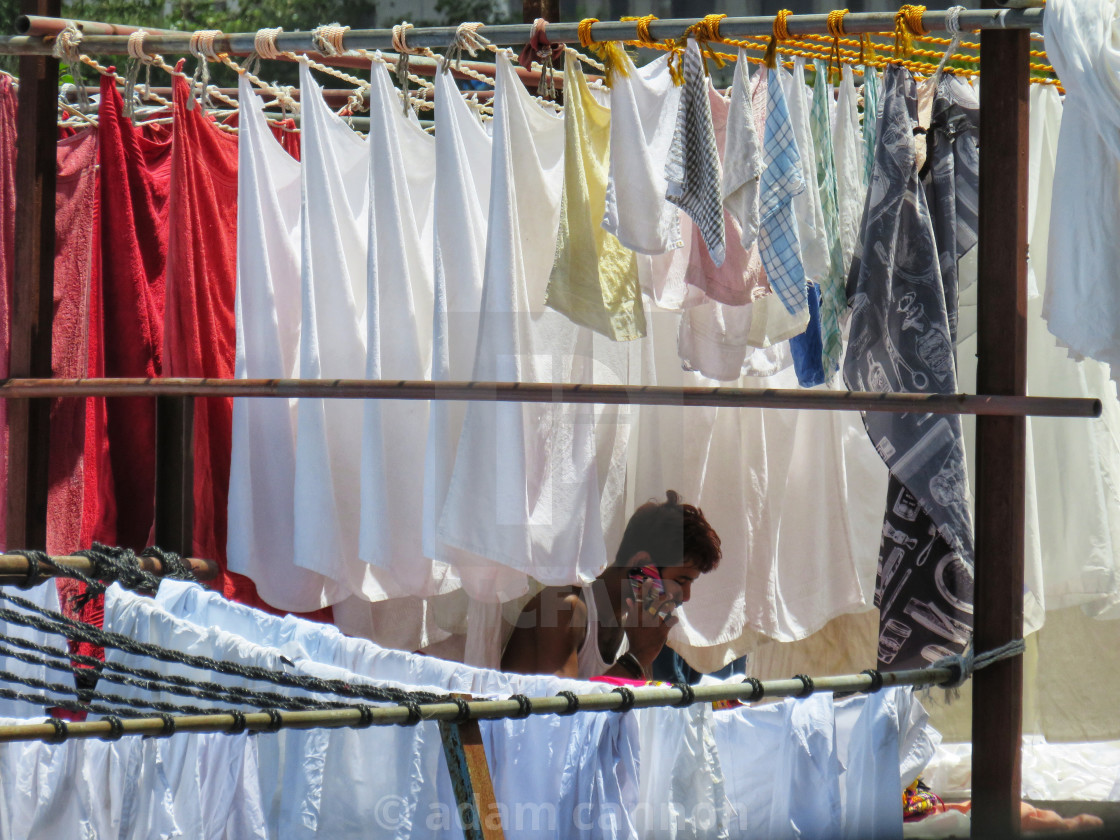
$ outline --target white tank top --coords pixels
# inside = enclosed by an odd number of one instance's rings
[[[598,631],[598,616],[593,589],[589,586],[580,590],[580,597],[584,602],[588,612],[585,638],[577,653],[578,678],[585,679],[603,675],[613,666],[613,662],[607,663],[602,657],[599,646]]]

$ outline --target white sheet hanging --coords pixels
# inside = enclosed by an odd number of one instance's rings
[[[305,64],[300,64],[302,192],[301,247],[302,328],[300,338],[300,371],[304,378],[362,378],[365,373],[366,240],[368,233],[368,144],[327,107],[320,88]],[[358,561],[362,404],[355,400],[300,399],[298,407],[294,521],[295,563],[345,585],[350,592],[376,598],[381,588],[372,580],[371,567]]]
[[[840,225],[839,230],[843,264],[842,276],[846,278],[853,256],[866,197],[866,187],[863,181],[865,147],[860,124],[852,70],[850,65],[844,63],[841,68],[842,76],[836,103],[836,119],[833,133],[833,157],[836,175],[837,207]]]
[[[471,379],[481,308],[491,175],[492,139],[461,96],[450,72],[440,72],[435,77],[435,118],[440,128],[435,137],[435,175],[440,191],[434,207],[434,295],[432,379],[446,381],[465,381]],[[458,442],[467,406],[459,401],[433,401],[431,405],[425,471],[423,546],[425,557],[441,556],[436,547],[436,530],[450,482]]]
[[[7,641],[11,639],[22,639],[63,651],[69,650],[64,637],[25,626],[17,622],[0,619],[0,637],[13,652],[22,653],[27,650]],[[0,654],[0,670],[26,678],[54,682],[60,681],[59,674],[46,666],[29,664],[13,657]],[[26,591],[20,591],[12,587],[9,593],[37,605],[56,612],[60,610],[58,590],[54,579],[49,579]],[[42,706],[19,700],[0,697],[0,716],[23,717],[41,712]],[[14,682],[4,687],[35,697],[47,696],[42,690]],[[6,599],[0,599],[0,608],[12,610],[22,616],[35,617],[35,613]]]
[[[399,95],[384,64],[373,63],[370,93],[370,130],[367,138],[370,206],[368,213],[365,376],[370,379],[428,379],[432,370],[433,276],[433,215],[435,176],[435,140],[402,112]],[[366,594],[374,600],[410,595],[431,595],[458,588],[458,581],[445,565],[425,559],[422,542],[424,472],[421,468],[427,443],[428,403],[420,401],[365,400],[361,452],[361,513],[359,557],[379,570],[373,577],[382,591],[376,592],[366,585]]]
[[[455,566],[470,596],[488,601],[513,599],[527,590],[526,573],[545,583],[568,583],[595,577],[607,563],[600,516],[599,480],[595,460],[594,409],[578,406],[474,402],[468,406],[438,536],[448,549],[442,558]],[[590,333],[542,306],[557,232],[563,168],[563,121],[540,107],[527,93],[506,57],[497,58],[493,164],[483,303],[473,376],[478,381],[566,382],[591,381],[595,364]]]
[[[235,377],[240,378],[295,378],[300,376],[299,355],[301,308],[300,283],[301,165],[280,146],[266,124],[262,104],[246,78],[239,79],[240,116],[238,239]],[[280,609],[302,612],[322,608],[348,595],[343,584],[296,564],[293,523],[295,504],[296,400],[234,398],[230,481],[227,550],[229,569],[252,578],[262,599]]]

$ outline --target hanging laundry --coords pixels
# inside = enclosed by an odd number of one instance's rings
[[[816,76],[811,114],[812,131],[816,153],[816,168],[827,235],[830,263],[828,272],[821,280],[821,310],[822,364],[824,372],[830,377],[839,366],[843,342],[841,332],[840,319],[846,308],[845,279],[845,263],[840,237],[840,217],[838,206],[834,144],[828,112],[832,87],[827,83],[828,67],[824,61],[818,60],[814,62]]]
[[[366,294],[366,379],[422,380],[431,377],[433,337],[433,226],[436,140],[402,112],[399,95],[384,64],[372,64],[368,145],[369,195],[373,198],[368,215]],[[427,440],[428,403],[419,401],[366,400],[364,406],[361,458],[361,517],[359,557],[378,571],[374,578],[382,591],[365,590],[371,600],[417,595],[429,595],[459,587],[446,565],[425,559],[422,542],[424,472],[420,469]]]
[[[11,305],[14,270],[14,241],[16,154],[18,93],[12,76],[0,75],[0,297],[0,376],[8,377],[11,343]],[[8,438],[7,401],[0,402],[0,497],[7,499],[8,459]],[[0,545],[6,546],[6,504],[0,512]]]
[[[684,80],[676,124],[666,162],[665,174],[667,182],[666,199],[681,208],[698,228],[714,265],[721,266],[725,258],[726,236],[722,207],[723,199],[721,185],[722,177],[708,94],[708,81],[699,47],[694,39],[689,39],[680,61]]]
[[[927,139],[929,165],[927,174],[923,175],[939,253],[939,260],[949,316],[949,329],[955,347],[957,337],[958,263],[978,241],[979,207],[979,152],[978,145],[979,103],[971,86],[965,79],[945,73],[937,81]]]
[[[432,379],[442,381],[466,381],[471,379],[481,311],[493,140],[462,97],[449,70],[444,70],[435,76],[435,119],[439,127],[435,139],[435,177],[440,190],[434,209],[434,295]],[[425,472],[423,515],[423,555],[430,558],[441,556],[436,544],[436,529],[446,499],[467,404],[459,401],[435,400],[431,402]]]
[[[806,190],[796,138],[781,81],[772,79],[767,86],[768,97],[764,141],[764,168],[761,181],[760,253],[771,287],[791,314],[807,309],[806,280],[792,199]]]
[[[302,134],[301,157],[302,209],[300,225],[301,259],[301,288],[300,375],[305,378],[363,378],[366,369],[365,324],[369,189],[368,178],[369,154],[368,143],[327,107],[321,89],[304,63],[300,67]],[[357,400],[300,399],[297,408],[297,439],[295,469],[294,563],[343,584],[350,593],[370,598],[381,597],[382,588],[372,577],[372,567],[359,561],[360,492],[363,409]]]
[[[799,171],[805,187],[793,196],[793,207],[796,220],[801,263],[805,277],[809,282],[820,283],[829,271],[828,231],[823,214],[822,201],[818,186],[815,139],[812,133],[811,120],[810,92],[806,84],[804,59],[797,56],[791,73],[780,67],[773,72],[780,78],[788,109],[788,117],[797,151]]]
[[[234,373],[235,378],[299,378],[300,297],[301,165],[282,149],[269,130],[263,112],[263,103],[243,76],[239,81],[241,112],[239,135],[236,319],[237,340]],[[292,400],[236,398],[233,402],[228,521],[238,523],[228,531],[226,551],[230,570],[253,579],[260,597],[275,608],[297,612],[312,611],[339,601],[348,593],[343,584],[296,564],[293,519],[295,505],[296,405]]]
[[[546,292],[545,305],[565,315],[575,323],[618,341],[632,340],[646,334],[646,325],[635,254],[601,226],[607,186],[610,152],[610,109],[595,101],[576,57],[566,56],[564,120],[565,129],[564,180],[556,255]]]
[[[819,285],[810,282],[807,286],[808,324],[802,333],[790,339],[790,349],[799,387],[807,388],[824,384],[827,380],[823,362],[822,328],[820,308],[821,295]]]
[[[860,127],[857,98],[851,66],[844,63],[841,68],[841,80],[836,101],[836,118],[833,136],[833,157],[835,169],[840,242],[842,253],[841,277],[846,277],[854,252],[866,197],[866,181],[864,176],[863,159],[865,146]]]
[[[762,138],[765,120],[757,120],[755,101],[757,85],[753,86],[749,71],[750,63],[747,51],[741,48],[737,58],[726,123],[726,133],[721,159],[723,170],[722,187],[725,207],[741,230],[739,241],[743,248],[749,251],[756,243],[759,225],[759,184],[762,167]],[[764,96],[760,108],[765,108]]]
[[[472,402],[468,407],[437,538],[451,549],[442,558],[454,564],[470,597],[488,601],[513,599],[527,591],[527,574],[548,585],[593,579],[607,562],[601,522],[599,477],[595,457],[595,411],[585,406]],[[541,256],[552,254],[558,228],[563,175],[564,121],[542,109],[526,92],[506,57],[498,57],[496,69],[493,167],[482,313],[472,378],[478,381],[565,382],[593,381],[592,333],[541,306],[551,264]]]
[[[863,97],[863,114],[862,131],[864,142],[865,154],[863,159],[864,173],[864,182],[870,187],[875,157],[879,116],[881,112],[880,103],[880,74],[873,68],[864,64],[862,89]]]
[[[1117,59],[1112,44],[1113,3],[1103,0],[1077,2],[1058,0],[1047,8],[1044,37],[1047,54],[1066,91],[1061,138],[1058,147],[1052,204],[1055,209],[1050,231],[1048,258],[1048,283],[1043,312],[1050,330],[1075,358],[1089,357],[1111,365],[1113,380],[1120,376],[1120,333],[1115,315],[1120,306],[1115,296],[1114,270],[1120,259],[1120,238],[1116,237],[1114,220],[1120,217],[1120,141],[1120,116],[1114,79]]]
[[[156,377],[163,374],[163,333],[171,157],[171,137],[146,135],[124,114],[124,103],[111,76],[102,76],[98,119],[100,184],[100,244],[105,346],[105,377]],[[136,549],[147,546],[154,521],[155,473],[155,400],[141,397],[107,399],[107,434],[117,506],[116,544]]]
[[[909,72],[892,64],[884,74],[883,107],[873,181],[875,187],[868,205],[848,284],[852,313],[850,340],[844,363],[844,379],[850,389],[878,392],[955,393],[957,389],[949,309],[956,305],[947,298],[938,262],[933,220],[915,166],[913,126],[917,123],[917,86]],[[879,665],[897,668],[919,667],[949,652],[962,651],[971,633],[973,562],[972,531],[960,420],[954,415],[867,413],[863,417],[869,436],[891,472],[881,541],[876,599],[880,609]]]
[[[94,253],[98,235],[98,137],[92,126],[58,142],[55,208],[54,318],[52,324],[52,374],[60,379],[103,376],[103,342],[99,255]],[[51,405],[47,513],[47,551],[51,554],[66,554],[91,545],[93,540],[112,545],[116,536],[116,507],[105,438],[105,398],[57,399]],[[82,588],[77,582],[58,580],[63,589],[75,594]]]
[[[655,255],[681,247],[683,243],[679,223],[680,209],[666,199],[667,183],[664,165],[674,136],[682,88],[673,80],[668,55],[636,68],[628,56],[622,53],[621,63],[612,75],[610,90],[610,147],[627,153],[611,155],[602,227],[625,246],[641,254]]]
[[[34,644],[48,646],[61,650],[67,650],[66,640],[61,636],[36,628],[28,627],[15,621],[0,619],[0,637],[7,640],[6,647],[10,652],[24,653],[13,640],[26,640]],[[18,686],[22,693],[39,698],[43,701],[33,705],[26,701],[0,696],[0,716],[23,717],[41,714],[44,707],[48,706],[50,693],[43,689],[26,686]],[[25,677],[48,682],[54,681],[58,674],[45,665],[29,663],[5,653],[0,653],[0,669],[21,678]],[[18,596],[38,606],[55,611],[61,611],[60,594],[54,579],[49,579],[27,590],[18,592]],[[5,598],[0,604],[4,608],[25,611]],[[0,787],[5,778],[0,774]]]

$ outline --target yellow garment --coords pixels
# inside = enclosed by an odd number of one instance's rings
[[[554,262],[546,294],[546,305],[563,314],[571,320],[615,340],[631,340],[645,336],[646,325],[635,254],[602,228],[609,168],[610,110],[596,101],[576,60],[569,53],[565,67],[565,172],[559,231]]]

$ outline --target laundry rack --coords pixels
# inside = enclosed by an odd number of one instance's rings
[[[975,651],[990,650],[1022,636],[1025,505],[1025,415],[1045,413],[1042,402],[1026,398],[1026,308],[1029,31],[1041,29],[1043,10],[1038,8],[968,10],[960,15],[961,30],[982,29],[980,63],[984,92],[981,99],[978,273],[978,394],[1008,400],[973,398],[946,409],[977,414],[975,453]],[[2,39],[0,52],[20,54],[17,207],[11,322],[10,380],[0,386],[0,396],[9,400],[8,544],[34,547],[45,546],[49,396],[136,393],[157,399],[156,471],[156,541],[183,554],[190,551],[192,398],[216,393],[267,396],[267,382],[254,393],[245,383],[186,380],[151,382],[50,382],[53,293],[54,196],[58,61],[51,57],[49,39],[31,36]],[[1021,658],[1008,659],[976,673],[973,694],[973,829],[977,837],[1014,835],[1018,832],[1023,679]],[[433,391],[414,398],[520,398],[513,383],[498,387],[486,382],[486,388]],[[727,38],[771,33],[772,18],[724,18],[720,30]],[[893,14],[849,14],[843,26],[851,34],[893,29]],[[82,48],[94,54],[125,54],[128,35],[88,33]],[[732,404],[783,407],[782,394],[733,394],[731,389],[704,389]],[[347,46],[389,49],[393,40],[388,30],[354,30],[344,36]],[[143,40],[147,52],[186,52],[186,35],[155,31]],[[522,45],[529,39],[529,26],[487,26],[486,37],[496,45]],[[442,48],[454,39],[455,27],[412,29],[409,43]],[[595,22],[591,36],[597,41],[635,38],[634,22]],[[827,32],[827,15],[790,15],[785,24],[792,35]],[[253,50],[253,34],[217,36],[216,50],[242,56]],[[57,19],[61,13],[61,0],[23,0],[23,13]],[[310,32],[279,34],[276,47],[299,52],[314,50]],[[692,21],[660,20],[648,25],[653,38],[679,37]],[[290,382],[271,396],[322,395],[323,383]],[[576,23],[551,23],[548,35],[555,41],[577,41]],[[923,395],[888,395],[894,409],[923,407]],[[944,28],[947,13],[930,10],[923,15],[928,29]],[[387,383],[364,383],[365,393],[397,396]],[[853,400],[837,394],[820,408],[851,409]],[[626,393],[618,399],[636,403],[652,401],[650,394]],[[578,386],[553,389],[574,400]]]

